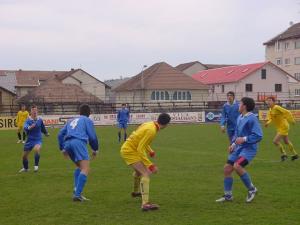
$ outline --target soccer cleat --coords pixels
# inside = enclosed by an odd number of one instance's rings
[[[19,173],[28,172],[30,170],[28,169],[23,168],[19,170]]]
[[[143,212],[144,211],[157,210],[159,209],[159,205],[151,203],[145,203],[147,204],[143,204],[141,208]]]
[[[73,201],[76,202],[80,202],[89,201],[91,200],[87,198],[81,195],[82,196],[77,197],[79,196],[73,196]]]
[[[23,144],[25,144],[25,141],[22,141]]]
[[[19,140],[18,139],[17,143],[21,143],[23,141]]]
[[[287,155],[283,155],[282,154],[281,159],[282,162],[286,160],[288,157]]]
[[[216,200],[216,202],[229,202],[233,201],[233,196],[231,195],[223,195],[222,197]]]
[[[34,166],[34,172],[38,172],[39,167],[38,166]]]
[[[297,155],[295,155],[291,157],[292,162],[293,161],[299,159],[299,156]]]
[[[139,192],[132,192],[131,195],[133,198],[141,197],[141,193]]]
[[[258,191],[256,187],[255,186],[253,190],[249,190],[248,193],[247,197],[246,198],[246,202],[249,203],[253,200]]]

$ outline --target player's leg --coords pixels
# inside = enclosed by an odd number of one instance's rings
[[[124,141],[128,140],[127,139],[127,124],[124,124],[124,129],[123,127],[124,133]]]
[[[79,166],[80,172],[77,178],[77,184],[73,200],[76,201],[83,201],[83,198],[82,200],[81,195],[82,193],[87,180],[87,178],[90,168],[89,160],[81,160],[75,163]]]
[[[23,142],[22,142],[24,145],[26,138],[26,133],[23,129],[22,127],[23,133]]]
[[[118,125],[118,142],[121,142],[121,135],[122,125],[120,122]]]
[[[233,176],[232,178],[233,166],[234,162],[229,160],[228,161],[224,166],[224,186],[224,195],[220,198],[215,201],[218,202],[232,201],[233,197],[232,196]]]
[[[283,136],[281,134],[277,133],[273,140],[274,145],[278,147],[281,154],[281,161],[285,161],[287,159],[287,155],[282,144],[280,142]]]
[[[294,160],[298,159],[298,155],[292,143],[289,139],[288,136],[283,136],[283,140],[286,145],[287,145],[289,150],[292,154],[292,158],[290,159]]]
[[[29,150],[30,149],[26,150],[24,149],[22,157],[22,161],[23,167],[20,171],[19,169],[20,174],[22,172],[27,172],[29,167],[28,166],[29,162],[28,161],[28,157],[30,153],[31,149]]]
[[[33,149],[34,151],[34,157],[35,163],[34,168],[34,172],[37,172],[39,167],[40,156],[41,144],[35,144]]]
[[[155,210],[159,208],[159,206],[155,204],[150,203],[149,200],[149,193],[150,175],[151,173],[142,162],[137,162],[132,164],[131,163],[131,167],[141,175],[140,187],[142,196],[142,205],[141,207],[143,211]]]
[[[17,133],[18,139],[17,143],[21,143],[22,142],[21,131],[22,128],[19,126],[18,125]]]
[[[250,176],[247,172],[244,167],[249,163],[247,159],[245,157],[241,156],[240,156],[238,160],[234,163],[234,169],[238,175],[239,175],[241,180],[245,186],[248,190],[248,194],[246,200],[246,202],[250,202],[254,199],[256,192],[257,194],[257,189],[253,184],[251,180]]]
[[[139,172],[140,171],[135,170],[133,173],[133,181],[134,179],[133,188],[133,192],[131,193],[132,197],[141,197],[140,187],[141,175]]]

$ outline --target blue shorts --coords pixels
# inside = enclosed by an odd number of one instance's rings
[[[118,128],[123,129],[121,128],[126,129],[128,127],[128,123],[126,122],[119,122],[118,124]]]
[[[24,151],[31,151],[34,147],[36,145],[40,145],[41,147],[42,143],[39,139],[37,142],[37,140],[35,141],[27,140],[25,144],[24,145]]]
[[[239,147],[233,151],[228,157],[227,163],[232,165],[236,162],[240,164],[241,166],[245,166],[252,161],[255,156],[256,156],[257,152],[256,150],[248,150],[244,148],[239,148]]]
[[[65,142],[64,148],[67,152],[69,156],[73,162],[77,162],[83,160],[89,160],[89,156],[88,152],[87,145],[84,141],[77,139],[70,139]]]

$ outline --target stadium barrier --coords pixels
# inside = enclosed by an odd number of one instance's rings
[[[268,110],[259,110],[259,120],[263,121],[267,120],[267,118]],[[292,114],[296,121],[300,121],[300,110],[290,110],[290,111]]]

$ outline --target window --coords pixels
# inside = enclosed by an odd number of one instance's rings
[[[300,96],[300,89],[295,89],[295,96]]]
[[[276,51],[280,51],[281,49],[281,43],[277,41],[275,44],[275,49]]]
[[[188,90],[187,95],[187,100],[191,100],[191,94]]]
[[[282,63],[282,59],[281,58],[277,58],[276,61],[276,65],[281,65]]]
[[[160,96],[160,92],[157,91],[156,94],[156,100],[157,100],[161,99],[159,98]]]
[[[289,42],[285,42],[285,50],[288,50],[289,48]]]
[[[182,100],[186,100],[186,92],[182,92]]]
[[[162,91],[160,96],[160,100],[165,100],[164,92]]]
[[[225,86],[223,84],[221,87],[222,90],[221,90],[223,94],[225,91]]]
[[[300,47],[300,40],[296,40],[298,41],[295,41],[295,49],[299,49]]]
[[[275,84],[275,92],[282,92],[282,84]]]
[[[181,97],[181,92],[179,90],[178,95],[178,100],[182,100]]]
[[[266,79],[266,69],[262,69],[261,72],[261,79]]]
[[[165,91],[165,100],[169,100],[169,95],[168,91]]]
[[[253,88],[251,87],[254,85],[250,84],[246,84],[245,87],[246,92],[252,92]]]
[[[173,94],[173,100],[177,100],[177,92],[176,90]]]
[[[155,100],[155,92],[154,90],[151,94],[151,100]]]
[[[294,58],[295,64],[296,65],[300,65],[300,57],[296,57]]]
[[[290,58],[286,58],[285,60],[285,64],[288,65],[290,65]]]
[[[295,73],[294,76],[297,80],[300,80],[300,73]]]

